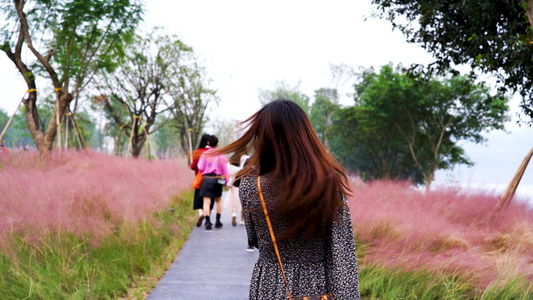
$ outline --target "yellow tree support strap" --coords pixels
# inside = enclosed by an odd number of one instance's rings
[[[38,90],[34,89],[29,89],[29,91],[28,89],[26,93],[36,92]]]
[[[134,118],[137,119],[142,120],[141,117],[136,115]]]
[[[58,88],[53,89],[57,92],[62,90],[62,88],[60,87]]]
[[[124,130],[123,129],[126,125],[127,124],[123,124],[120,126],[120,130]]]

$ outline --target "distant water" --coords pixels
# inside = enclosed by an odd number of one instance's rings
[[[435,181],[430,188],[435,189],[442,187],[460,190],[466,193],[471,193],[482,192],[489,195],[494,195],[497,199],[504,193],[507,188],[508,184],[477,183],[466,182],[458,183],[443,182]],[[514,196],[518,201],[530,203],[533,207],[533,185],[529,184],[519,184]]]
[[[487,141],[482,144],[468,143],[461,144],[466,154],[475,165],[471,167],[461,165],[452,170],[437,171],[435,175],[435,180],[432,184],[433,187],[442,186],[455,188],[459,188],[465,192],[471,191],[473,192],[480,191],[500,197],[506,189],[514,176],[518,168],[533,145],[533,128],[512,126],[512,124],[508,124],[507,128],[508,132],[498,131],[491,132],[486,135]],[[515,194],[515,198],[521,201],[527,201],[533,205],[533,159],[526,169]]]

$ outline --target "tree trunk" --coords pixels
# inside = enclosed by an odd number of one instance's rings
[[[56,117],[58,113],[61,116],[72,99],[72,96],[68,93],[63,92],[60,96],[59,101],[59,105],[55,107],[49,122],[47,130],[43,133],[40,129],[35,97],[30,95],[30,97],[26,102],[26,118],[29,130],[33,138],[38,151],[41,155],[45,155],[52,150],[54,141],[56,137],[58,127],[57,126]]]
[[[132,157],[137,158],[138,158],[141,152],[146,140],[146,135],[145,137],[144,133],[139,134],[135,133],[132,140]]]
[[[522,3],[526,5],[526,6],[525,10],[528,17],[529,23],[530,21],[530,27],[533,23],[533,0],[522,0]]]

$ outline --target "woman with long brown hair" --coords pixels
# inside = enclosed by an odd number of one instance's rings
[[[249,298],[255,300],[289,299],[306,296],[327,294],[337,300],[359,299],[359,285],[355,245],[350,213],[347,204],[345,194],[350,192],[348,181],[343,168],[325,149],[316,135],[304,111],[294,102],[286,100],[276,100],[266,105],[242,123],[246,129],[241,137],[229,145],[218,150],[218,152],[241,154],[252,153],[248,163],[237,175],[240,182],[240,195],[249,242],[260,250],[259,257],[253,270]]]

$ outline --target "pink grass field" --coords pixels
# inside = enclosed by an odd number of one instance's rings
[[[355,233],[365,246],[357,250],[365,256],[364,265],[373,264],[406,270],[426,270],[464,275],[480,287],[503,284],[519,274],[533,283],[533,211],[522,201],[516,201],[492,220],[490,216],[498,200],[497,196],[482,192],[446,190],[442,189],[425,193],[412,188],[409,184],[378,181],[367,184],[353,181],[351,185],[354,193],[348,197]],[[46,159],[39,159],[36,153],[22,152],[0,157],[0,244],[6,245],[15,233],[27,240],[38,240],[49,233],[61,232],[82,235],[95,242],[121,228],[150,219],[154,213],[168,208],[172,197],[190,189],[193,174],[185,160],[148,161],[140,159],[124,158],[89,152],[69,152],[53,153]]]
[[[374,264],[406,270],[431,270],[440,272],[461,274],[472,280],[473,284],[485,288],[491,285],[503,284],[514,276],[521,275],[533,283],[533,213],[524,200],[516,199],[506,210],[499,213],[494,219],[491,215],[499,197],[479,191],[465,193],[442,189],[426,193],[411,188],[408,183],[397,183],[376,181],[369,184],[352,182],[353,195],[348,197],[355,232],[365,245],[365,264]]]
[[[13,153],[9,156],[0,156],[0,241],[18,233],[26,239],[36,239],[52,232],[60,232],[86,235],[93,240],[97,240],[110,234],[119,226],[136,223],[151,218],[155,212],[168,208],[172,197],[177,195],[190,188],[193,175],[185,160],[172,160],[150,161],[139,159],[117,157],[91,152],[53,152],[47,159],[40,159],[36,153],[26,152]]]

